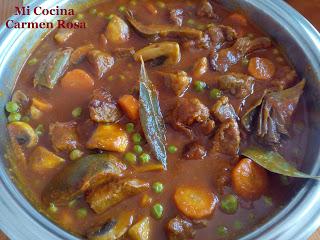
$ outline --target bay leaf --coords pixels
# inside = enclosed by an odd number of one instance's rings
[[[259,165],[268,170],[271,172],[279,174],[286,176],[300,178],[304,178],[320,180],[320,176],[313,176],[304,173],[295,168],[292,164],[285,160],[283,156],[277,152],[266,150],[262,148],[258,147],[250,147],[242,151],[242,155],[249,158],[255,162]]]
[[[156,157],[162,164],[165,170],[167,166],[166,141],[166,132],[165,125],[161,111],[159,102],[158,98],[158,94],[153,84],[149,78],[146,71],[143,59],[141,58],[140,86],[140,121],[146,138],[152,150]]]

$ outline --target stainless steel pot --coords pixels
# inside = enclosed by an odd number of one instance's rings
[[[309,111],[311,128],[307,153],[303,167],[303,171],[316,175],[320,175],[320,161],[319,157],[320,135],[320,84],[320,35],[306,19],[281,0],[219,0],[229,8],[243,11],[256,24],[277,42],[282,47],[300,75],[307,79],[307,88],[306,92]],[[0,159],[0,228],[13,240],[78,239],[55,225],[31,206],[24,196],[15,185],[10,176],[8,163],[4,160],[6,141],[6,118],[0,117],[0,124]],[[320,182],[310,180],[305,182],[297,191],[293,199],[280,211],[267,222],[241,239],[257,239],[270,240],[279,239],[283,240],[306,239],[320,226]],[[47,30],[8,30],[3,25],[0,29],[0,90],[2,94],[0,101],[1,117],[4,116],[4,106],[9,97],[19,73],[31,51],[45,34]],[[97,2],[84,0],[74,1],[63,0],[58,2],[60,7],[82,9]],[[44,16],[16,16],[11,18],[20,21],[44,21]],[[57,5],[56,1],[38,1],[37,5],[41,2],[42,7],[49,8]],[[45,16],[46,20],[50,22],[54,17]],[[37,6],[34,2],[31,7]]]

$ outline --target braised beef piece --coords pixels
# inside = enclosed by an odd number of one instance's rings
[[[208,27],[207,32],[211,41],[211,45],[214,50],[216,51],[222,48],[225,43],[230,43],[234,42],[237,38],[237,34],[235,30],[232,27],[223,25],[216,25],[212,24]]]
[[[177,96],[182,97],[188,89],[192,81],[192,78],[188,76],[186,72],[184,71],[178,71],[175,73],[164,73],[160,72],[159,74],[163,76],[165,79],[166,85],[173,90],[176,95]]]
[[[168,239],[171,240],[187,240],[191,239],[195,237],[195,230],[194,230],[192,222],[189,221],[178,216],[176,216],[176,217],[170,220],[167,225],[167,231]]]
[[[287,66],[284,66],[277,69],[276,78],[271,81],[271,83],[277,90],[281,90],[285,89],[289,86],[296,81],[297,77],[298,77],[296,71]]]
[[[217,173],[219,173],[215,176],[214,183],[214,184],[219,194],[223,195],[224,193],[224,188],[231,185],[231,171],[232,167],[228,161],[225,161],[225,166],[221,167]]]
[[[60,151],[70,151],[77,148],[79,145],[78,138],[76,130],[77,122],[56,122],[49,125],[49,135],[51,136],[51,140],[53,147],[57,152]]]
[[[251,94],[253,93],[254,80],[256,80],[254,78],[248,75],[240,73],[232,73],[224,75],[218,77],[218,81],[219,87],[222,90],[226,90],[231,94],[238,98],[245,98]]]
[[[288,128],[291,123],[291,118],[296,107],[303,92],[305,84],[305,79],[295,86],[291,88],[281,91],[268,93],[264,98],[262,103],[257,121],[257,136],[263,139],[264,143],[271,145],[280,143],[281,135],[289,136]]]
[[[213,140],[213,145],[212,150],[215,152],[223,153],[224,154],[233,156],[238,154],[240,145],[240,133],[238,124],[235,120],[230,118],[222,123],[215,134]]]
[[[197,122],[202,123],[206,122],[209,118],[209,110],[199,99],[195,98],[180,98],[177,102],[175,107],[171,113],[170,117],[170,122],[173,128],[177,130],[183,131],[185,133],[189,136],[192,137],[192,130],[188,127]]]
[[[218,100],[213,106],[210,111],[213,116],[221,122],[223,122],[227,120],[228,119],[234,119],[234,120],[238,119],[238,117],[233,107],[229,102],[229,101],[228,97],[224,96],[218,99]]]
[[[188,160],[199,160],[204,159],[207,153],[207,152],[204,146],[196,142],[192,142],[188,144],[184,147],[183,153],[183,157]]]
[[[208,120],[200,125],[200,129],[203,134],[206,135],[210,135],[213,131],[215,127],[215,123],[214,120],[210,119],[208,119]]]
[[[214,9],[211,3],[207,0],[201,0],[199,4],[197,12],[197,16],[202,17],[212,18],[218,21],[219,17],[214,11]]]
[[[112,95],[109,92],[109,91],[104,88],[98,88],[93,91],[93,94],[91,100],[89,104],[90,117],[93,121],[97,122],[112,123],[116,122],[120,119],[122,114],[121,113],[117,106],[117,104],[113,99]]]
[[[169,15],[170,13],[170,19],[174,24],[178,26],[182,26],[183,22],[183,9],[175,8],[176,9],[171,9]]]
[[[111,68],[114,64],[114,58],[109,54],[105,52],[103,52],[99,50],[93,50],[89,52],[88,51],[87,58],[88,60],[91,65],[92,65],[94,74],[99,78],[99,79],[103,77],[103,76],[107,71],[111,69]]]
[[[214,71],[224,72],[228,71],[229,67],[237,63],[244,57],[248,54],[257,50],[265,49],[271,47],[272,43],[270,39],[265,37],[262,37],[251,40],[249,37],[244,37],[238,39],[232,47],[220,50],[219,52],[211,51],[210,56],[210,62],[211,66]]]

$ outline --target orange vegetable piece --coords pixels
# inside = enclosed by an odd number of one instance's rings
[[[270,79],[274,76],[275,72],[275,66],[269,59],[256,57],[250,59],[248,69],[249,73],[254,77],[261,80],[266,80]]]
[[[32,105],[41,111],[49,111],[53,108],[52,104],[51,104],[48,102],[46,100],[34,97],[33,99],[32,97]]]
[[[71,90],[87,90],[92,89],[94,85],[94,81],[91,76],[84,71],[84,70],[79,69],[75,69],[73,70],[68,72],[61,80],[61,84],[64,89]]]
[[[246,27],[248,24],[247,18],[243,15],[238,13],[234,13],[232,14],[227,17],[225,21],[233,23],[243,27]]]
[[[233,169],[231,175],[232,185],[234,190],[236,194],[246,200],[258,200],[267,189],[268,185],[268,175],[266,170],[248,158],[242,158]]]
[[[209,190],[204,188],[187,186],[183,186],[177,188],[174,195],[174,200],[177,208],[187,217],[194,219],[201,219],[210,216],[213,212],[217,202],[216,196]]]
[[[139,117],[139,102],[136,98],[131,95],[124,95],[119,99],[118,103],[121,108],[128,118],[132,120],[137,120]]]

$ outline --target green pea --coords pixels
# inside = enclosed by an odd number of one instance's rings
[[[82,108],[80,107],[76,107],[78,108],[74,108],[72,111],[72,116],[75,118],[77,118],[81,116],[82,112]]]
[[[97,14],[97,9],[93,8],[89,10],[89,13],[93,15]]]
[[[152,188],[155,193],[159,193],[163,192],[164,188],[164,185],[160,182],[155,182],[154,184],[153,182]]]
[[[233,225],[236,230],[239,230],[243,228],[243,223],[241,221],[237,220],[236,220]]]
[[[136,164],[137,160],[137,158],[135,154],[131,152],[127,152],[124,156],[124,158],[128,163],[132,165]]]
[[[222,211],[228,214],[235,214],[238,208],[238,201],[237,197],[231,194],[228,194],[223,197],[221,201],[221,205],[220,206]]]
[[[76,18],[79,20],[83,20],[84,18],[84,14],[79,13],[79,14],[76,15]]]
[[[157,1],[157,3],[156,3],[159,8],[163,8],[162,9],[166,7],[166,4],[165,3],[161,1]]]
[[[20,113],[10,113],[8,117],[8,121],[11,122],[13,122],[20,121],[22,116],[21,115]]]
[[[39,136],[43,135],[43,134],[45,130],[43,124],[39,124],[35,129],[35,133]]]
[[[137,1],[135,0],[131,0],[129,3],[130,5],[135,6],[137,5]]]
[[[48,211],[52,213],[56,213],[58,210],[58,209],[55,205],[54,203],[50,203],[49,206]]]
[[[122,5],[118,8],[119,12],[125,12],[126,11],[126,7]]]
[[[269,206],[273,206],[273,202],[271,197],[265,196],[263,196],[263,200],[266,206],[271,207]]]
[[[222,96],[222,92],[218,89],[217,88],[213,88],[210,92],[210,98],[215,99],[217,99],[221,97]]]
[[[116,15],[112,14],[109,14],[111,15],[107,15],[105,18],[108,20],[110,20]]]
[[[162,218],[164,209],[162,205],[158,203],[154,205],[153,204],[152,210],[152,214],[155,219],[160,219]]]
[[[188,19],[187,22],[187,24],[192,25],[196,24],[195,23],[195,20],[191,19]]]
[[[77,210],[76,213],[77,217],[80,218],[85,218],[87,215],[87,209],[85,208],[81,208]]]
[[[38,59],[37,58],[33,58],[31,59],[26,63],[29,65],[34,65],[38,63]]]
[[[195,81],[194,86],[195,91],[198,92],[202,92],[204,91],[206,87],[206,83],[202,81]]]
[[[132,139],[135,145],[136,144],[140,144],[142,141],[142,137],[139,133],[135,133],[134,135],[133,133]]]
[[[82,157],[84,153],[82,151],[78,149],[75,149],[71,151],[69,155],[70,160],[76,160]]]
[[[99,17],[104,17],[105,13],[104,15],[104,12],[100,12],[96,15]]]
[[[132,123],[127,123],[126,126],[126,130],[128,133],[132,133],[134,131],[135,127],[136,126]]]
[[[7,102],[7,103],[5,107],[7,112],[11,113],[15,113],[19,111],[20,107],[18,103],[11,101]]]
[[[110,81],[113,81],[114,79],[115,78],[111,75],[110,77],[109,75],[107,79]]]
[[[150,159],[151,159],[150,155],[146,153],[142,153],[139,157],[139,159],[142,164],[146,164],[149,163]]]
[[[228,228],[225,226],[218,226],[216,230],[217,235],[221,236],[219,237],[224,237],[228,235]]]
[[[173,145],[169,145],[168,148],[168,152],[172,154],[176,153],[178,149],[177,147]]]
[[[133,149],[135,153],[140,154],[143,152],[143,148],[139,145],[134,145]]]

